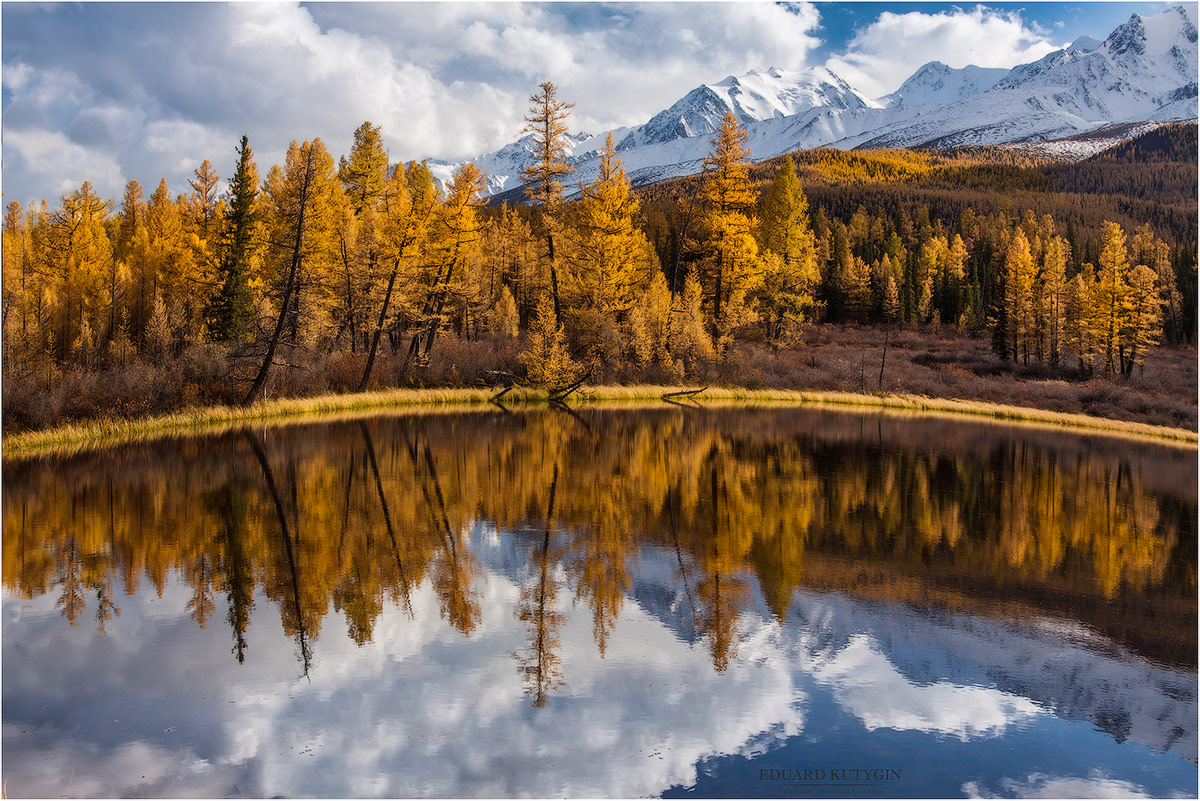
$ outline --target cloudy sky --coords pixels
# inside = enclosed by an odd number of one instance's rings
[[[177,193],[205,157],[223,177],[231,173],[237,139],[247,133],[262,171],[280,160],[290,140],[321,137],[335,156],[347,152],[354,130],[364,119],[380,125],[392,160],[470,157],[517,139],[530,94],[543,79],[556,82],[562,98],[576,103],[571,129],[593,132],[643,122],[697,85],[754,69],[828,66],[869,97],[891,92],[922,63],[935,58],[951,65],[1011,66],[1037,58],[1086,34],[1102,38],[1132,13],[1157,14],[1167,3],[1050,3],[967,5],[936,3],[619,3],[615,4],[275,3],[125,3],[42,4],[4,3],[2,10],[3,187],[6,201],[51,201],[89,179],[102,195],[118,197],[131,177],[152,189],[163,176]]]

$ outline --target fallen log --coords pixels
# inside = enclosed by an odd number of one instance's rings
[[[669,398],[678,397],[693,397],[703,392],[708,389],[708,385],[699,389],[673,392],[663,394],[661,397],[665,400]]]

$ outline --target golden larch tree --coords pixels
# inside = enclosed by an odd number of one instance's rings
[[[1034,331],[1034,320],[1036,266],[1029,243],[1023,230],[1019,227],[1014,234],[1008,248],[1005,264],[1005,294],[1004,299],[1009,340],[1013,361],[1023,358],[1028,365],[1030,346]]]
[[[756,305],[768,343],[777,344],[787,336],[797,336],[806,320],[809,310],[815,306],[814,293],[820,278],[816,262],[816,245],[808,214],[808,202],[796,174],[793,159],[789,156],[774,178],[764,198],[759,226],[759,240],[763,251],[763,282],[756,295]],[[770,258],[768,254],[776,254],[777,258]]]
[[[1105,220],[1095,294],[1095,308],[1099,345],[1105,355],[1105,373],[1111,374],[1119,370],[1123,371],[1121,332],[1127,316],[1128,275],[1129,267],[1125,234],[1120,224]]]
[[[525,131],[532,134],[534,163],[522,170],[521,177],[526,185],[526,195],[540,210],[540,221],[546,247],[555,315],[561,316],[555,244],[558,209],[564,187],[561,179],[575,169],[567,160],[567,118],[574,104],[558,100],[555,83],[547,81],[539,84],[539,91],[530,96]]]
[[[1056,235],[1050,238],[1044,249],[1043,256],[1043,264],[1040,279],[1040,310],[1046,342],[1046,350],[1051,365],[1057,367],[1059,363],[1066,309],[1066,293],[1067,289],[1066,266],[1069,255],[1070,244]]]
[[[293,345],[300,327],[301,307],[300,296],[305,280],[305,274],[318,275],[328,272],[329,264],[336,263],[335,214],[341,189],[337,182],[332,159],[320,138],[301,144],[293,141],[289,147],[284,167],[273,166],[264,185],[269,236],[272,245],[269,261],[274,274],[278,300],[275,306],[275,321],[265,347],[263,361],[243,401],[248,406],[257,399],[263,390],[286,325],[290,323]]]
[[[1144,375],[1146,353],[1161,340],[1162,330],[1161,300],[1155,271],[1145,265],[1138,264],[1130,273],[1127,305],[1128,309],[1122,332],[1123,348],[1122,347],[1124,375],[1131,375],[1136,365]]]
[[[762,277],[755,231],[759,227],[753,211],[758,199],[749,178],[749,150],[746,146],[747,134],[738,124],[735,116],[730,112],[724,118],[709,155],[704,160],[705,178],[703,196],[705,204],[699,268],[715,344],[719,353],[723,352],[735,328],[754,319],[746,304],[748,296],[757,289]]]

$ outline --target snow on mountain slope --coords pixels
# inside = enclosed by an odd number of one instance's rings
[[[1195,8],[1176,7],[1149,18],[1135,16],[1112,32],[1101,46],[1091,51],[1054,51],[1038,61],[1014,68],[989,91],[934,110],[911,125],[891,125],[864,144],[874,147],[949,146],[1060,138],[1115,122],[1142,119],[1172,119],[1196,117],[1197,31],[1193,20]],[[1191,99],[1190,108],[1184,103],[1170,110],[1166,106]]]
[[[922,66],[895,93],[870,101],[827,69],[753,71],[696,88],[641,126],[611,131],[632,182],[640,184],[698,172],[723,115],[732,111],[748,132],[752,159],[766,159],[795,149],[819,147],[948,147],[1057,140],[1123,122],[1162,122],[1197,117],[1197,47],[1196,6],[1179,6],[1150,17],[1133,16],[1102,41],[1082,36],[1069,47],[1008,71],[970,66],[958,70],[935,61]],[[532,136],[528,136],[473,161],[488,174],[489,195],[519,187],[519,171],[532,162]],[[569,191],[594,179],[605,134],[569,136],[566,150],[578,169],[567,181]],[[446,182],[457,165],[445,162],[430,162],[436,177]],[[1080,148],[1072,144],[1061,151],[1072,154]]]
[[[1019,142],[1002,144],[1000,147],[1032,155],[1077,161],[1092,157],[1120,143],[1149,132],[1161,126],[1162,122],[1152,121],[1120,123],[1064,138],[1038,142]]]
[[[984,92],[991,88],[1007,74],[1008,70],[1001,68],[983,68],[971,65],[961,69],[954,69],[938,61],[932,61],[919,68],[897,91],[877,99],[883,106],[891,108],[902,106],[925,105],[946,105]]]
[[[753,70],[742,76],[730,76],[717,83],[699,86],[640,127],[615,129],[611,132],[632,176],[635,169],[647,168],[646,176],[689,174],[669,169],[683,162],[701,161],[709,148],[709,136],[717,131],[725,114],[733,112],[743,126],[766,120],[790,119],[815,109],[829,109],[850,112],[849,123],[829,123],[835,129],[849,125],[852,130],[860,127],[854,121],[854,113],[874,109],[879,105],[861,95],[835,74],[823,68],[792,71],[774,68],[762,73]],[[487,175],[487,194],[496,194],[520,186],[520,170],[533,162],[533,137],[529,134],[498,150],[472,159]],[[592,180],[598,168],[598,154],[609,131],[594,136],[586,134],[569,135],[566,144],[567,154],[579,167],[568,186]],[[431,160],[430,167],[436,178],[446,184],[459,163]]]
[[[681,138],[703,136],[717,131],[725,114],[732,111],[742,125],[764,120],[791,116],[813,108],[860,109],[875,105],[857,92],[838,76],[823,67],[791,72],[773,67],[765,73],[753,71],[739,77],[729,76],[719,83],[702,85],[618,141],[618,149],[622,151]]]
[[[894,110],[875,108],[840,109],[816,107],[801,114],[749,123],[744,126],[752,160],[761,160],[800,149],[828,146],[832,143],[844,149],[851,147],[862,137],[871,135],[883,121],[914,120],[921,112],[921,106]],[[643,185],[674,177],[693,174],[701,171],[703,161],[712,148],[711,136],[698,136],[668,140],[626,150],[620,153],[624,167],[633,185]],[[598,174],[599,160],[593,156],[576,160],[576,172],[570,176],[566,195],[577,195],[579,185],[593,182]]]
[[[534,160],[534,134],[529,134],[496,151],[471,159],[486,175],[487,186],[485,195],[496,194],[521,185],[520,173],[522,169],[532,164]],[[605,138],[583,133],[573,134],[567,133],[565,147],[567,157],[583,161],[595,155],[603,144]],[[462,162],[452,162],[437,160],[428,160],[428,165],[433,176],[444,185],[449,183],[454,172]],[[630,129],[616,129],[615,136]]]

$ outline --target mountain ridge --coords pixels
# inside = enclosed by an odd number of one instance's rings
[[[576,168],[568,194],[595,178],[601,146],[611,132],[630,179],[639,184],[698,172],[724,114],[733,113],[747,132],[753,160],[762,160],[790,151],[815,147],[854,148],[945,148],[1054,141],[1122,123],[1142,122],[1152,125],[1197,117],[1197,33],[1194,7],[1176,6],[1148,18],[1133,14],[1102,41],[1086,36],[1033,62],[1011,68],[951,67],[935,59],[919,67],[895,92],[871,100],[824,66],[791,71],[773,67],[700,85],[640,126],[619,128],[593,135],[579,133],[568,136],[566,154]],[[526,136],[495,151],[470,159],[488,175],[487,195],[504,193],[520,186],[520,170],[533,161],[533,136]],[[446,183],[460,162],[429,161],[434,176]]]

